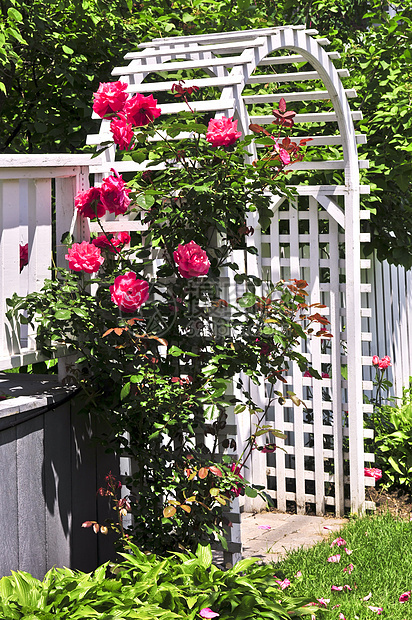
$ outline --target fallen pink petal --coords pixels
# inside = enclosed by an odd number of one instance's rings
[[[327,559],[328,562],[333,563],[339,563],[341,558],[340,554],[336,554],[336,555],[331,556],[328,558]]]
[[[345,547],[344,549],[347,555],[351,555],[353,552],[353,550],[351,550]]]
[[[367,601],[372,597],[372,592],[371,592],[363,598],[361,600],[366,602]]]
[[[354,568],[354,566],[351,562],[349,565],[349,566],[343,569],[343,572],[347,572],[349,575],[353,572]]]
[[[276,582],[282,590],[283,590],[290,586],[291,584],[290,579],[289,581],[286,577],[283,581],[279,580],[280,579],[275,580]]]
[[[342,546],[346,545],[346,541],[341,537],[338,537],[332,542],[330,546],[331,548],[336,545],[339,547]]]
[[[270,530],[271,528],[271,526],[267,525],[259,525],[258,528],[264,530]]]
[[[220,615],[212,610],[213,609],[207,608],[203,608],[199,613],[199,614],[202,618],[209,619],[215,618],[219,616]]]
[[[399,602],[404,603],[408,601],[409,601],[410,597],[411,597],[412,591],[407,591],[400,595],[399,600]]]
[[[343,613],[339,613],[339,620],[346,620],[346,619]]]
[[[324,607],[328,606],[327,605],[330,601],[330,599],[326,599],[322,597],[318,599],[317,598],[318,604],[318,606]]]
[[[300,571],[299,571],[295,574],[295,578],[300,578],[302,576],[302,572]]]
[[[381,607],[372,606],[368,606],[368,610],[369,609],[373,612],[377,613],[377,615],[381,615],[383,608]]]
[[[345,586],[338,586],[332,585],[331,588],[332,591],[343,591],[343,587]]]

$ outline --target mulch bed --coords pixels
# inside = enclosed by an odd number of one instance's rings
[[[376,508],[373,514],[383,514],[388,512],[395,517],[408,521],[412,520],[412,498],[409,494],[402,491],[390,491],[378,488],[368,487],[366,490],[366,499],[375,502]]]

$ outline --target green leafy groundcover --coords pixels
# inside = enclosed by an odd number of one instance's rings
[[[157,559],[155,555],[147,555],[131,544],[131,553],[122,555],[124,559],[119,565],[104,564],[94,572],[88,574],[71,570],[67,568],[50,570],[41,582],[25,572],[15,572],[0,580],[0,618],[34,620],[86,620],[90,618],[105,620],[119,620],[131,618],[146,620],[201,619],[200,610],[209,608],[218,615],[219,620],[245,620],[250,618],[289,619],[307,617],[314,613],[314,606],[304,607],[315,599],[290,597],[281,590],[275,579],[273,566],[256,564],[256,559],[241,560],[231,570],[223,571],[213,565],[210,547],[199,546],[195,555],[176,553],[166,559]]]

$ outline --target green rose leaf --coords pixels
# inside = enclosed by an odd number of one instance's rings
[[[71,318],[71,311],[69,310],[58,310],[54,315],[57,320],[67,320]]]

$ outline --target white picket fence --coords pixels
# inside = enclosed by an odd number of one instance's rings
[[[381,263],[374,259],[372,269],[369,273],[369,278],[371,283],[370,306],[372,310],[369,329],[371,335],[370,354],[382,357],[389,354],[393,363],[388,369],[386,375],[393,384],[389,394],[398,398],[402,397],[402,387],[409,387],[409,380],[412,375],[412,271],[389,264],[385,261]]]
[[[36,342],[30,330],[22,329],[21,333],[4,318],[7,309],[6,300],[15,293],[22,295],[40,290],[45,280],[51,277],[50,268],[54,262],[62,267],[66,262],[64,258],[67,249],[59,243],[62,236],[74,224],[76,236],[80,238],[87,235],[87,221],[73,220],[75,193],[89,187],[89,166],[93,160],[87,155],[0,155],[0,293],[0,311],[3,318],[0,324],[0,370],[31,364],[44,358],[36,348]],[[20,245],[28,244],[28,265],[20,271]],[[55,210],[55,219],[52,210],[53,206]]]

